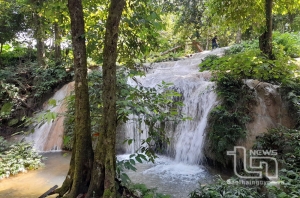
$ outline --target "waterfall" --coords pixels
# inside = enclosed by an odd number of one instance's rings
[[[191,117],[192,117],[192,120],[183,121],[178,124],[174,132],[173,140],[175,147],[175,160],[179,162],[183,162],[189,164],[199,164],[202,158],[202,153],[201,151],[203,143],[204,138],[203,137],[207,124],[207,120],[209,112],[216,102],[216,95],[213,89],[214,84],[211,82],[204,82],[199,79],[198,85],[196,85],[195,89],[191,89],[194,87],[188,87],[182,92],[183,98],[183,102],[185,105],[182,110],[182,113]]]
[[[176,161],[191,164],[198,164],[201,160],[201,150],[203,142],[203,136],[207,121],[207,117],[209,112],[216,102],[216,95],[213,90],[215,84],[209,80],[211,76],[210,72],[199,72],[198,66],[204,57],[211,54],[221,55],[224,49],[219,48],[213,51],[206,51],[192,56],[192,57],[174,62],[164,62],[151,64],[148,69],[146,76],[136,78],[144,87],[155,87],[163,81],[174,84],[172,88],[182,94],[183,102],[185,106],[180,110],[181,113],[192,118],[191,120],[181,122],[176,125],[167,124],[168,135],[171,142],[168,148],[168,152],[169,156],[174,157]],[[61,150],[63,138],[63,121],[64,117],[60,116],[51,123],[45,123],[39,127],[35,128],[35,132],[26,137],[26,141],[34,142],[34,148],[39,151],[57,151]],[[136,140],[129,146],[125,146],[121,149],[127,153],[131,153],[135,152],[143,140],[147,138],[146,126],[143,122],[140,127],[136,127],[140,124],[135,116],[131,116],[131,119],[127,122],[125,126],[118,127],[122,129],[121,139],[132,139]],[[45,104],[44,110],[50,110],[57,113],[64,113],[66,109],[63,99],[73,90],[74,82],[65,85],[51,97],[57,101],[57,106],[52,108]],[[137,82],[133,81],[129,83],[133,85]],[[145,132],[140,133],[139,128]]]
[[[40,126],[39,124],[34,130],[34,133],[30,134],[26,137],[25,138],[26,141],[34,143],[33,144],[33,148],[38,151],[60,151],[62,147],[63,137],[63,133],[64,129],[63,124],[64,116],[60,115],[51,123],[46,122]],[[44,105],[43,110],[49,110],[58,114],[64,113],[66,110],[66,105],[64,101],[65,97],[70,94],[70,93],[74,88],[74,82],[70,82],[62,87],[62,88],[55,93],[51,98],[52,99],[56,100],[56,106],[54,107],[48,105],[48,100]]]
[[[181,113],[192,118],[191,120],[181,121],[174,126],[173,124],[168,124],[167,131],[170,141],[170,145],[168,145],[168,154],[178,162],[182,162],[188,164],[200,164],[202,157],[201,151],[204,138],[204,132],[207,125],[207,121],[209,113],[213,106],[216,104],[217,98],[214,88],[215,84],[210,81],[211,73],[206,71],[204,72],[199,72],[198,66],[204,57],[210,54],[218,54],[222,53],[222,50],[216,50],[212,52],[203,52],[200,54],[196,54],[190,58],[173,62],[156,63],[151,65],[150,69],[144,77],[136,77],[137,81],[144,87],[155,87],[163,81],[174,84],[172,88],[181,94],[184,106],[180,110]],[[125,125],[125,138],[132,138],[136,141],[130,145],[125,145],[125,149],[127,153],[133,153],[138,149],[142,140],[147,138],[147,134],[145,132],[141,134],[138,130],[137,123],[130,119]],[[144,126],[140,126],[143,132],[148,130]]]

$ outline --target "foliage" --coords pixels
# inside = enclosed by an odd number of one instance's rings
[[[211,67],[214,61],[218,60],[219,58],[219,56],[215,55],[209,55],[204,58],[199,66],[201,71],[209,70],[213,69]]]
[[[221,26],[229,26],[233,28],[240,28],[245,31],[247,28],[252,27],[256,31],[260,31],[264,30],[263,26],[265,22],[265,18],[264,13],[265,13],[264,6],[265,1],[255,0],[248,0],[242,2],[238,0],[230,0],[225,2],[218,0],[208,0],[207,3],[208,8],[207,12],[212,16],[215,23]],[[279,14],[279,13],[283,14],[292,13],[299,9],[299,0],[294,0],[290,1],[284,0],[274,0],[273,12]]]
[[[24,172],[28,170],[36,169],[43,165],[41,161],[42,160],[42,156],[37,153],[36,151],[32,150],[32,148],[31,144],[23,142],[21,142],[10,146],[10,148],[3,153],[0,153],[0,179],[14,175],[20,172]]]
[[[118,47],[118,63],[133,67],[134,63],[144,61],[151,51],[158,48],[159,43],[158,40],[160,38],[159,31],[164,28],[164,23],[161,18],[162,12],[156,1],[132,1],[125,7],[120,25],[120,29]],[[100,65],[103,61],[102,51],[103,52],[105,30],[104,25],[107,18],[109,1],[100,1],[91,3],[86,0],[85,5],[86,9],[85,14],[87,49],[88,55]]]
[[[300,171],[300,144],[299,146],[300,138],[300,130],[288,129],[282,126],[282,127],[275,128],[268,130],[268,132],[257,138],[257,142],[254,146],[255,149],[270,150],[277,150],[278,155],[276,156],[278,160],[282,165],[283,169],[280,170],[279,174],[281,183],[279,188],[272,186],[268,187],[271,194],[277,195],[282,198],[295,197],[300,197],[300,176],[299,178]]]
[[[30,115],[41,102],[44,102],[44,96],[56,88],[59,83],[69,80],[68,77],[71,75],[65,71],[64,65],[56,65],[50,60],[48,67],[44,68],[37,65],[35,61],[36,57],[33,50],[25,48],[18,44],[13,45],[5,45],[3,52],[0,56],[2,66],[0,70],[0,110],[1,108],[0,117],[1,124],[8,126],[18,126],[25,120],[21,117]]]
[[[68,75],[65,68],[60,65],[57,65],[53,63],[53,65],[51,65],[46,69],[45,69],[41,67],[37,67],[33,70],[33,74],[35,77],[35,84],[34,89],[35,93],[34,96],[36,97],[40,97],[44,94],[53,89],[57,86],[58,82],[62,82]]]
[[[219,197],[228,198],[263,198],[264,196],[259,194],[257,188],[253,187],[249,187],[237,184],[229,184],[225,181],[219,177],[215,179],[214,183],[210,184],[207,184],[203,185],[199,184],[199,188],[194,191],[190,193],[189,197],[192,198],[215,198]]]
[[[254,96],[254,92],[240,80],[233,78],[235,77],[228,74],[217,80],[217,94],[222,100],[221,104],[215,107],[211,112],[209,118],[209,123],[208,136],[210,143],[211,148],[211,152],[214,153],[216,160],[225,165],[227,162],[226,151],[231,149],[236,143],[239,139],[246,137],[246,128],[245,124],[251,121],[251,117],[250,110],[252,105],[255,104]]]
[[[292,116],[296,122],[296,127],[299,128],[300,126],[300,79],[299,77],[297,78],[291,79],[283,84],[282,85],[280,90],[281,94],[285,101],[289,102],[288,103],[289,112],[291,112]]]
[[[287,56],[285,54],[281,45],[275,45],[274,48],[275,60],[269,60],[266,56],[262,55],[258,49],[254,49],[246,50],[242,52],[237,54],[233,54],[229,56],[224,56],[212,62],[206,62],[199,65],[201,72],[206,68],[209,68],[214,71],[218,78],[221,78],[229,73],[237,79],[257,79],[262,81],[271,82],[277,84],[287,81],[294,77],[294,72],[297,68],[296,64]],[[206,64],[204,68],[203,69],[203,64]]]
[[[2,153],[7,150],[8,150],[9,146],[8,142],[1,136],[0,137],[0,153]]]
[[[1,2],[0,13],[1,13],[0,18],[0,45],[1,49],[0,50],[0,55],[2,51],[2,46],[5,42],[9,42],[10,41],[15,37],[18,32],[22,31],[25,27],[24,20],[24,16],[22,12],[20,11],[21,7],[20,5],[15,2],[17,1],[10,1],[4,0]]]
[[[137,183],[138,184],[132,184],[128,187],[131,192],[135,195],[139,197],[148,198],[170,198],[170,196],[168,195],[164,195],[156,192],[156,189],[149,189],[145,184],[141,184]]]
[[[273,38],[273,42],[279,45],[283,46],[283,49],[286,55],[291,56],[289,57],[295,58],[300,56],[300,44],[299,33],[286,33],[274,32]]]
[[[0,65],[2,68],[5,67],[8,69],[7,67],[12,67],[21,66],[20,62],[21,63],[30,62],[36,59],[36,56],[35,51],[36,50],[23,47],[18,43],[15,43],[11,44],[5,44],[3,47],[3,51],[0,56]]]
[[[241,44],[237,44],[230,46],[230,48],[225,50],[225,55],[239,54],[237,53],[243,52],[250,49],[257,49],[258,47],[258,40],[252,40],[248,41],[242,41]]]

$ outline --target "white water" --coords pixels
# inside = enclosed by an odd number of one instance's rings
[[[64,100],[65,97],[70,94],[71,90],[73,90],[74,82],[72,82],[64,86],[54,94],[51,98],[52,99],[56,100],[56,105],[55,107],[51,106],[49,106],[47,102],[44,106],[43,110],[49,110],[58,114],[58,116],[52,123],[46,122],[40,126],[35,127],[34,132],[26,137],[25,136],[25,140],[28,142],[32,142],[33,144],[33,148],[38,151],[61,151],[62,144],[63,140],[63,128],[64,130],[63,122],[64,118],[61,114],[65,112],[66,110],[66,106]]]
[[[145,184],[149,189],[154,188],[160,193],[171,195],[172,198],[186,198],[191,191],[195,190],[199,186],[199,182],[204,183],[210,183],[213,178],[208,172],[205,168],[198,165],[191,165],[183,163],[179,163],[170,158],[163,156],[157,156],[160,157],[155,160],[155,164],[148,162],[138,163],[137,161],[135,166],[138,170],[136,172],[132,171],[126,171],[126,173],[130,178],[132,182]],[[120,160],[129,158],[129,155],[119,155],[118,158]]]
[[[197,54],[190,58],[174,62],[157,63],[152,65],[150,71],[143,77],[137,77],[137,81],[144,87],[155,87],[163,81],[174,84],[172,88],[181,94],[184,105],[180,110],[181,113],[192,118],[192,120],[184,121],[181,122],[175,126],[169,123],[167,129],[170,140],[170,144],[168,147],[168,155],[175,159],[176,162],[188,164],[197,164],[201,163],[202,156],[201,151],[204,137],[203,137],[205,129],[207,125],[207,118],[211,109],[216,103],[216,94],[213,89],[215,84],[209,80],[211,76],[209,72],[199,72],[199,68],[198,66],[204,57],[210,54],[220,54],[224,51],[221,49],[210,52],[207,51]],[[137,123],[130,120],[126,125],[125,138],[132,138],[136,141],[131,145],[126,147],[127,153],[135,152],[139,147],[142,140],[147,138],[145,126],[141,126],[143,133],[141,134],[137,129]],[[130,84],[134,84],[134,82],[130,82]]]

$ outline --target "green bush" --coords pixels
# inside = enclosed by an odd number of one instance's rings
[[[243,52],[247,50],[253,49],[257,49],[259,45],[258,42],[258,40],[252,40],[248,41],[244,41],[240,44],[237,44],[230,46],[230,48],[224,51],[225,56],[236,54]]]
[[[235,78],[242,79],[256,79],[277,84],[281,84],[290,79],[295,77],[295,72],[299,69],[291,57],[300,57],[300,38],[298,33],[289,33],[279,34],[278,32],[274,32],[273,41],[273,52],[276,60],[269,60],[269,58],[263,55],[259,49],[258,40],[247,42],[242,42],[241,44],[230,46],[232,47],[225,51],[225,56],[220,58],[212,57],[208,57],[199,65],[200,71],[207,70],[211,70],[220,78],[227,73],[231,73]]]
[[[224,56],[210,63],[209,68],[214,71],[216,75],[220,78],[228,73],[230,73],[234,78],[239,79],[257,79],[263,81],[270,82],[278,84],[286,81],[289,79],[294,77],[294,72],[297,68],[296,64],[292,61],[291,61],[289,57],[284,55],[283,49],[279,46],[273,50],[276,57],[276,60],[270,60],[266,57],[262,55],[258,49],[249,50],[236,54],[228,56]],[[200,69],[202,67],[201,62]]]
[[[288,104],[289,112],[293,115],[291,116],[296,122],[296,128],[300,128],[300,79],[299,77],[297,78],[291,79],[288,81],[282,84],[280,91],[282,96],[284,100],[288,102]]]
[[[58,83],[63,81],[63,79],[67,77],[68,74],[67,73],[65,68],[61,65],[57,65],[54,63],[47,68],[39,67],[35,67],[32,72],[35,77],[34,86],[34,92],[35,92],[34,96],[36,97],[40,97],[45,93],[46,93],[50,90],[56,87]]]
[[[8,150],[9,146],[8,142],[1,136],[0,137],[0,153],[2,153],[7,150]]]
[[[286,33],[274,32],[273,35],[273,43],[277,45],[283,46],[283,49],[285,53],[285,55],[287,55],[293,58],[295,58],[300,57],[300,37],[299,33]]]
[[[41,159],[42,161],[42,156],[37,153],[37,152],[33,150],[31,144],[23,142],[20,142],[9,147],[9,149],[5,151],[6,152],[0,154],[0,179],[14,175],[19,173],[20,172],[24,172],[28,170],[36,169],[43,165]]]
[[[226,55],[230,55],[239,53],[244,51],[245,50],[244,46],[241,45],[241,44],[237,44],[230,47],[230,48],[224,51],[225,56]]]
[[[218,79],[216,91],[222,102],[212,110],[209,116],[209,120],[208,137],[210,142],[211,148],[211,152],[216,155],[216,160],[223,164],[227,164],[226,151],[231,149],[236,143],[239,139],[246,137],[246,128],[245,124],[251,121],[250,109],[253,104],[255,104],[254,92],[240,80],[236,79],[232,76],[228,74],[222,78]]]
[[[17,44],[17,45],[14,46],[6,45],[3,46],[3,51],[0,55],[0,66],[5,67],[14,67],[27,61],[31,62],[32,61],[36,60],[36,52],[32,49],[25,48]]]
[[[138,184],[131,184],[129,187],[129,189],[132,193],[138,197],[147,198],[169,198],[172,196],[168,195],[164,195],[156,192],[156,189],[149,189],[145,184],[141,184],[137,183]]]
[[[192,198],[244,198],[262,198],[266,197],[264,195],[260,195],[258,191],[258,188],[254,187],[250,187],[236,184],[229,184],[225,181],[220,178],[217,178],[213,184],[208,184],[202,185],[200,184],[198,189],[190,193],[189,197]]]
[[[219,56],[215,55],[209,55],[205,57],[202,61],[199,66],[200,67],[200,71],[211,70],[214,62],[215,61],[219,59]]]
[[[282,169],[280,170],[279,175],[281,183],[279,188],[275,187],[269,187],[270,193],[274,195],[281,195],[277,197],[283,198],[298,197],[300,196],[300,143],[299,145],[300,139],[300,132],[299,130],[284,128],[286,127],[279,127],[268,130],[268,132],[257,138],[257,142],[254,146],[255,149],[268,150],[277,150],[278,154],[276,157],[281,164]]]

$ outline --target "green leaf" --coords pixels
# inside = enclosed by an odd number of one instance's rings
[[[134,139],[128,139],[128,145],[132,145],[131,144],[133,140]]]
[[[135,165],[135,160],[131,159],[130,158],[130,163],[134,165]]]
[[[6,114],[11,112],[13,105],[12,103],[6,103],[2,106],[1,111],[1,115],[2,113]]]
[[[136,161],[140,162],[138,163],[143,163],[139,156],[138,156],[134,158],[136,159]]]
[[[48,104],[51,106],[55,107],[56,105],[56,100],[54,99],[49,99]]]

